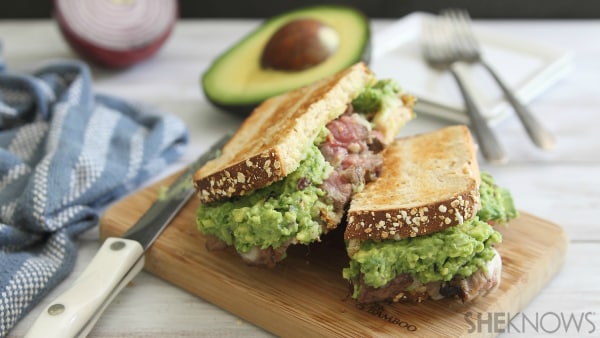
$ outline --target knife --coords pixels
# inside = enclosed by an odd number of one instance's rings
[[[194,189],[191,183],[193,173],[208,161],[219,156],[221,149],[232,135],[228,134],[223,137],[193,163],[171,184],[167,190],[160,193],[158,198],[147,211],[121,238],[113,237],[107,238],[87,267],[70,288],[55,299],[44,309],[25,336],[30,338],[73,337],[86,337],[103,312],[114,298],[141,270],[144,264],[144,253],[194,194]]]

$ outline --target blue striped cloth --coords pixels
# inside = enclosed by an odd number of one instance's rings
[[[188,141],[187,130],[181,120],[117,98],[94,93],[89,69],[84,63],[69,61],[49,64],[30,74],[12,74],[0,64],[0,337],[6,336],[12,327],[46,294],[72,271],[77,252],[77,236],[97,224],[103,207],[135,188],[181,155]]]

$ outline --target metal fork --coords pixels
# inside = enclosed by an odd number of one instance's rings
[[[430,66],[445,71],[450,71],[456,81],[463,96],[464,101],[471,128],[477,140],[482,154],[487,161],[491,163],[505,163],[508,158],[504,150],[482,115],[481,110],[469,91],[459,69],[461,62],[449,30],[449,21],[442,18],[426,17],[423,22],[421,44],[421,50],[424,58]]]
[[[441,12],[441,15],[448,20],[448,28],[452,33],[456,42],[457,52],[461,60],[470,63],[479,63],[490,73],[492,77],[498,84],[507,100],[512,106],[517,115],[521,121],[532,141],[539,147],[543,149],[552,149],[555,145],[555,140],[551,134],[536,118],[527,107],[523,105],[513,92],[504,82],[495,70],[482,56],[480,45],[472,29],[471,20],[469,14],[466,10],[456,9],[448,9]]]

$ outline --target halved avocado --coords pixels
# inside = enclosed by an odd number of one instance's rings
[[[359,61],[369,62],[370,54],[370,29],[368,19],[362,13],[351,7],[332,5],[324,5],[303,8],[282,14],[269,19],[217,58],[211,66],[202,76],[202,88],[208,100],[213,104],[229,112],[248,114],[255,107],[267,98],[304,86],[340,71]],[[324,61],[312,67],[298,71],[284,71],[262,68],[260,60],[264,47],[277,30],[291,21],[303,18],[316,19],[336,30],[339,36],[339,45],[336,51]]]

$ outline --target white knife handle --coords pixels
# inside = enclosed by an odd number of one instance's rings
[[[44,337],[75,337],[87,334],[101,313],[118,292],[142,269],[144,260],[143,255],[144,250],[138,241],[112,237],[107,238],[89,265],[69,289],[59,296],[42,312],[28,332],[25,337],[31,338]]]

